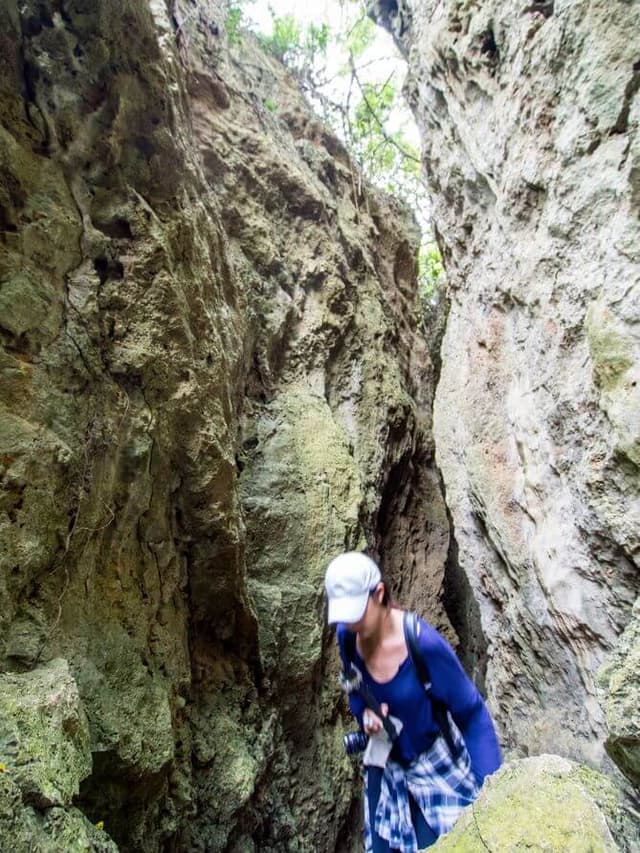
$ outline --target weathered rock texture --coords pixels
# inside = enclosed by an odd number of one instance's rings
[[[0,675],[0,742],[5,765],[10,767],[12,778],[20,787],[24,800],[44,807],[69,805],[78,794],[80,784],[91,772],[90,740],[87,720],[81,704],[76,683],[70,675],[66,661],[54,660],[31,672],[16,674],[7,673]]]
[[[622,635],[614,651],[609,657],[598,674],[599,684],[603,690],[608,736],[605,746],[611,756],[636,787],[640,789],[640,598],[634,607],[632,619]]]
[[[322,574],[327,560],[339,550],[368,544],[384,557],[405,557],[406,583],[430,575],[412,600],[445,625],[438,597],[447,547],[448,522],[433,465],[430,415],[433,373],[425,343],[417,333],[414,225],[391,201],[360,187],[344,149],[313,118],[279,64],[265,60],[247,41],[231,56],[224,42],[224,19],[215,4],[148,0],[0,0],[0,379],[0,671],[4,672],[0,747],[3,831],[33,849],[110,849],[111,837],[121,850],[292,851],[348,849],[357,827],[351,815],[354,768],[341,754],[340,700],[323,622]],[[45,742],[62,750],[67,776],[59,776]]]
[[[434,414],[437,456],[454,525],[458,561],[478,610],[462,602],[462,634],[475,639],[475,658],[487,665],[486,684],[507,745],[525,754],[549,750],[599,763],[603,755],[604,717],[595,695],[594,674],[626,624],[638,590],[640,555],[640,182],[640,55],[634,34],[640,29],[640,8],[637,3],[576,0],[525,3],[401,0],[376,3],[379,16],[394,33],[410,62],[407,90],[421,128],[435,224],[451,287],[451,309],[442,350],[442,371]]]
[[[636,829],[628,821],[618,788],[607,777],[554,755],[544,755],[508,763],[488,780],[478,800],[464,812],[453,830],[439,841],[433,849],[458,853],[484,853],[488,851],[538,851],[548,853],[566,853],[570,851],[590,851],[594,853],[611,853],[636,850],[640,839]],[[613,836],[621,839],[620,846]]]
[[[0,773],[0,849],[5,853],[75,853],[117,853],[118,848],[102,829],[93,825],[79,809],[53,806],[44,810],[24,804],[21,789],[11,778],[10,773]]]

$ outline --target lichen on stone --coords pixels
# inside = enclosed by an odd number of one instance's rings
[[[613,838],[606,820],[612,816],[599,806],[604,800],[619,801],[619,794],[611,781],[601,774],[586,770],[559,756],[546,755],[507,763],[486,781],[478,800],[465,810],[453,830],[439,840],[433,849],[461,853],[482,853],[486,851],[538,851],[546,853],[564,853],[577,850],[593,853],[615,853],[621,849]]]
[[[81,781],[91,773],[92,765],[88,720],[79,695],[77,685],[70,672],[67,661],[54,660],[28,673],[18,674],[6,673],[0,674],[0,759],[21,791],[24,801],[41,807],[68,806],[78,794]]]

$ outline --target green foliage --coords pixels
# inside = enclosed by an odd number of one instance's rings
[[[362,88],[362,96],[355,108],[351,124],[352,143],[358,160],[367,177],[373,178],[394,169],[395,152],[384,130],[396,97],[395,88],[389,80],[381,88],[366,82]]]
[[[424,202],[424,190],[421,177],[419,152],[406,139],[402,128],[393,129],[392,113],[398,108],[398,92],[389,78],[381,87],[365,81],[360,88],[361,97],[356,104],[349,122],[350,149],[366,178],[386,191],[403,199],[414,211],[419,218],[424,219],[420,209]]]
[[[242,39],[241,32],[244,26],[244,12],[242,6],[238,4],[234,4],[227,7],[227,11],[225,19],[225,27],[228,41],[230,45],[235,45],[240,43]]]
[[[251,4],[255,0],[223,0],[222,9],[225,16],[224,21],[228,42],[231,45],[237,45],[241,43],[243,34],[249,27],[249,23],[246,17],[246,7]]]
[[[342,41],[347,52],[356,60],[360,58],[373,43],[375,34],[375,25],[369,17],[363,16],[358,19],[346,36],[338,36],[338,40]]]
[[[305,42],[305,49],[314,59],[316,55],[324,57],[327,51],[329,41],[330,29],[328,25],[323,23],[319,26],[312,24],[307,30]]]
[[[273,30],[271,36],[259,36],[263,48],[286,64],[292,63],[297,56],[301,48],[301,33],[300,26],[292,15],[273,18]]]
[[[436,299],[445,282],[445,270],[439,249],[436,243],[424,242],[420,248],[418,258],[418,269],[419,291],[420,298],[424,302]]]
[[[358,129],[364,127],[366,131],[370,131],[373,125],[378,126],[386,121],[394,103],[396,94],[395,88],[388,80],[380,89],[370,83],[365,83],[362,88],[362,99],[356,108],[355,117]]]
[[[303,29],[291,14],[281,17],[273,17],[273,27],[271,35],[267,36],[262,35],[258,36],[263,48],[288,66],[303,79],[307,80],[312,78],[318,64],[325,59],[330,37],[330,27],[326,24],[317,25],[312,24]]]

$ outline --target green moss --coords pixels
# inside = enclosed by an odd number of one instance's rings
[[[118,848],[110,838],[107,831],[98,829],[76,808],[65,809],[53,807],[43,812],[23,804],[20,790],[8,773],[0,773],[0,849],[17,853],[85,853],[90,850],[94,853],[117,853]],[[10,845],[4,846],[8,840]]]
[[[513,763],[489,779],[479,800],[465,812],[453,830],[439,841],[435,849],[460,853],[486,853],[487,849],[494,851],[561,853],[578,850],[588,853],[612,853],[617,849],[592,790],[600,784],[606,791],[612,787],[607,779],[591,771],[580,771],[569,762],[556,756],[542,756]]]
[[[349,542],[354,548],[360,539],[359,512],[362,499],[359,472],[349,449],[347,435],[335,421],[326,402],[302,386],[294,386],[280,397],[258,425],[258,443],[243,472],[242,497],[247,519],[249,545],[247,557],[249,584],[260,627],[261,652],[265,666],[277,666],[293,677],[307,677],[321,657],[322,624],[316,614],[321,595],[324,572],[329,559]]]
[[[13,779],[27,798],[42,805],[69,804],[79,791],[79,783],[91,773],[88,723],[79,699],[77,687],[69,672],[66,661],[54,660],[29,673],[19,674],[4,673],[0,677],[0,760],[9,768]]]
[[[621,333],[611,312],[601,306],[591,306],[587,314],[586,325],[587,336],[593,365],[594,379],[599,388],[605,391],[611,391],[620,383],[626,372],[634,363],[633,342]]]
[[[607,752],[629,779],[636,785],[640,785],[640,598],[635,605],[629,623],[620,637],[615,648],[598,672],[598,687],[602,694],[601,700],[606,712],[608,735],[606,746]]]
[[[165,769],[174,756],[174,743],[171,712],[166,686],[162,679],[150,673],[141,664],[132,641],[121,628],[107,624],[95,627],[96,647],[93,652],[103,667],[98,668],[92,660],[86,659],[78,662],[78,683],[91,718],[91,749],[96,752],[114,752],[125,766],[133,767],[139,776],[156,774]]]
[[[218,819],[228,818],[236,812],[246,803],[253,792],[258,770],[258,764],[249,749],[248,733],[244,727],[225,714],[221,714],[213,723],[214,731],[210,743],[216,746],[212,768],[221,797],[218,806]]]

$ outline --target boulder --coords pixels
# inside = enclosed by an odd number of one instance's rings
[[[51,807],[43,813],[32,807],[23,804],[20,788],[12,779],[12,774],[7,771],[0,773],[0,850],[15,853],[83,853],[88,850],[92,853],[117,853],[118,848],[101,827],[93,825],[77,808],[66,809],[59,807]]]
[[[556,755],[542,755],[509,763],[487,780],[478,800],[466,810],[452,831],[440,839],[433,850],[460,853],[503,853],[520,851],[554,853],[566,853],[570,851],[590,851],[594,853],[607,853],[627,849],[618,845],[612,832],[624,834],[620,795],[612,781],[604,776]]]
[[[70,805],[74,796],[78,795],[80,782],[90,774],[92,766],[87,718],[81,703],[76,683],[65,660],[55,659],[27,673],[4,673],[0,675],[0,760],[21,792],[24,801],[41,807]]]

